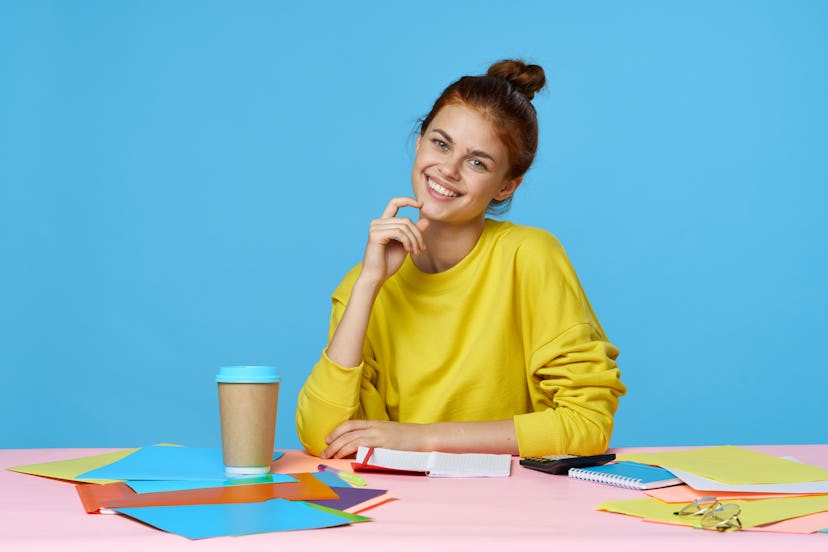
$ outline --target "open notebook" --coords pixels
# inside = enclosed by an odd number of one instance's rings
[[[353,471],[389,471],[398,473],[423,474],[435,477],[509,477],[512,457],[507,454],[496,454],[425,452],[399,451],[390,449],[359,447],[356,459],[352,464]]]

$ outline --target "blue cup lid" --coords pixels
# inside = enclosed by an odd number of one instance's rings
[[[216,382],[221,383],[272,383],[280,381],[280,377],[276,368],[269,366],[228,366],[220,368],[216,377]]]

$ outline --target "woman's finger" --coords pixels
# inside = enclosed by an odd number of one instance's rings
[[[380,218],[391,218],[395,217],[400,208],[407,206],[419,208],[423,205],[413,197],[395,197],[390,200],[383,213]]]
[[[343,443],[339,446],[335,452],[332,452],[329,458],[334,458],[339,459],[347,457],[357,452],[359,445],[351,441]]]
[[[405,218],[392,218],[390,219],[375,219],[371,224],[371,232],[376,236],[386,238],[391,238],[404,243],[403,235],[407,236],[408,242],[412,247],[407,249],[414,250],[418,253],[425,249],[425,241],[422,232],[418,226],[409,219]],[[384,239],[382,243],[387,243]]]
[[[369,428],[357,428],[343,433],[331,440],[329,445],[321,455],[325,458],[341,458],[349,455],[355,453],[360,445],[365,445],[369,442],[370,434]]]
[[[349,420],[342,423],[331,432],[326,439],[326,442],[330,444],[342,436],[350,432],[361,429],[365,426],[365,421],[359,420]]]
[[[409,227],[402,225],[379,227],[371,232],[372,241],[385,245],[394,240],[400,243],[407,251],[415,254],[419,253],[422,248],[422,243],[414,231]]]

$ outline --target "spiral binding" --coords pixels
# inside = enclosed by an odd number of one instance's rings
[[[601,483],[634,490],[641,490],[644,481],[640,478],[635,478],[616,474],[598,473],[579,468],[573,468],[568,471],[568,476],[578,479]]]

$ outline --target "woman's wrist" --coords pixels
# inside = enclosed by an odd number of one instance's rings
[[[383,285],[385,281],[381,278],[361,272],[352,286],[352,296],[355,291],[362,291],[373,297],[376,296]]]

